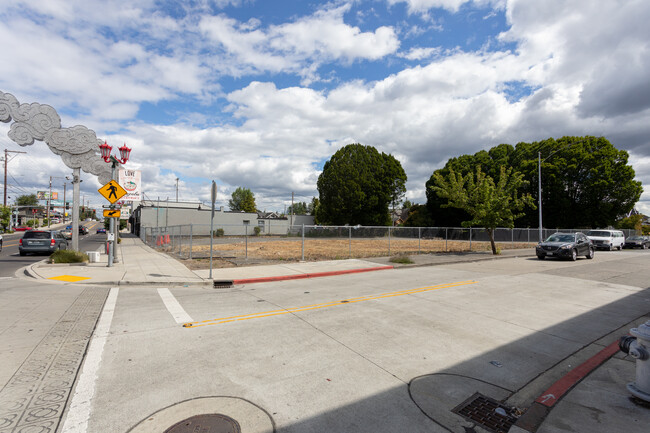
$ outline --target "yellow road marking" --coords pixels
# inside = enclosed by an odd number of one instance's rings
[[[244,315],[233,316],[186,323],[181,326],[188,328],[192,328],[233,322],[267,317],[287,314],[343,305],[354,303],[393,297],[426,292],[446,288],[462,286],[477,283],[477,281],[471,280],[437,285],[386,293],[382,294],[365,296],[309,305],[287,309],[272,310]]]
[[[84,277],[68,275],[64,275],[60,276],[47,278],[49,279],[62,281],[71,282],[75,282],[90,279],[90,277]]]

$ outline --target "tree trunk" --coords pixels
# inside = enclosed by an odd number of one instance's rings
[[[497,255],[498,254],[494,240],[493,229],[491,228],[486,228],[490,241],[493,255]]]

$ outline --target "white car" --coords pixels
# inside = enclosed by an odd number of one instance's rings
[[[623,232],[619,230],[599,229],[597,230],[592,230],[586,233],[587,237],[592,240],[595,247],[599,249],[606,249],[611,251],[615,249],[621,250],[625,242],[625,237]]]

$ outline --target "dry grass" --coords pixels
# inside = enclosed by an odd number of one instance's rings
[[[448,252],[465,252],[470,251],[470,241],[446,241],[442,239],[421,239],[418,244],[418,239],[392,239],[390,243],[390,253],[387,239],[352,239],[351,243],[348,239],[328,239],[305,239],[304,255],[305,261],[310,261],[402,255]],[[278,240],[248,241],[248,259],[260,259],[270,261],[291,261],[302,260],[302,244],[301,239]],[[233,243],[225,243],[215,244],[213,248],[213,254],[224,258],[231,257],[241,258],[245,256],[245,243],[243,239],[233,239]],[[527,243],[498,243],[497,248],[502,249],[525,248],[535,244]],[[195,245],[193,249],[193,256],[209,256],[209,245]],[[491,251],[490,243],[472,241],[471,251]],[[183,255],[187,257],[189,250],[184,246]]]

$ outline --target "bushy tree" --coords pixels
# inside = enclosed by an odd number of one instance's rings
[[[2,229],[6,231],[9,225],[11,216],[11,207],[7,206],[0,205],[0,225],[2,225]]]
[[[432,188],[439,197],[448,200],[442,207],[453,207],[462,209],[470,215],[471,219],[462,222],[463,227],[470,227],[474,226],[483,227],[487,230],[493,254],[498,254],[494,240],[494,230],[498,227],[514,227],[514,220],[524,214],[521,212],[526,205],[535,208],[533,198],[528,194],[521,194],[520,189],[527,184],[520,173],[514,172],[512,168],[501,167],[498,180],[496,184],[492,177],[482,172],[480,164],[476,169],[475,175],[471,172],[464,176],[450,168],[448,177],[444,177],[438,173],[434,173],[434,184]]]
[[[308,207],[306,202],[297,202],[299,203],[294,203],[293,206],[289,206],[288,211],[287,209],[287,214],[291,214],[293,208],[293,214],[296,215],[304,215],[308,213]]]
[[[483,171],[494,179],[498,178],[501,167],[511,167],[522,175],[529,182],[522,187],[522,192],[529,194],[538,200],[538,155],[541,154],[543,223],[545,227],[564,228],[581,228],[604,227],[612,225],[623,215],[627,214],[639,199],[643,190],[640,182],[634,180],[635,171],[628,163],[628,153],[617,149],[604,137],[564,137],[558,140],[550,139],[532,143],[519,143],[514,147],[508,144],[501,144],[486,151],[480,151],[473,155],[463,155],[449,160],[443,169],[436,170],[427,183],[427,207],[437,226],[455,226],[468,219],[469,215],[464,210],[443,208],[444,201],[433,190],[435,172],[446,177],[451,169],[463,175],[474,171],[479,164]],[[523,226],[538,227],[538,212],[528,208],[516,224]]]
[[[16,198],[15,203],[18,206],[38,206],[39,202],[36,195],[34,194],[30,194],[28,195],[22,195]]]
[[[250,189],[246,188],[239,187],[232,193],[232,197],[229,201],[229,206],[232,211],[256,212],[256,205],[254,195]]]
[[[434,222],[429,213],[426,206],[419,204],[415,204],[417,205],[412,205],[409,209],[408,217],[404,223],[404,227],[430,227],[434,226]]]
[[[389,204],[398,202],[404,194],[407,177],[400,163],[392,155],[378,152],[374,147],[357,144],[350,144],[338,150],[325,165],[317,183],[319,194],[319,204],[316,215],[319,222],[338,225],[348,224],[375,225],[390,225]]]

